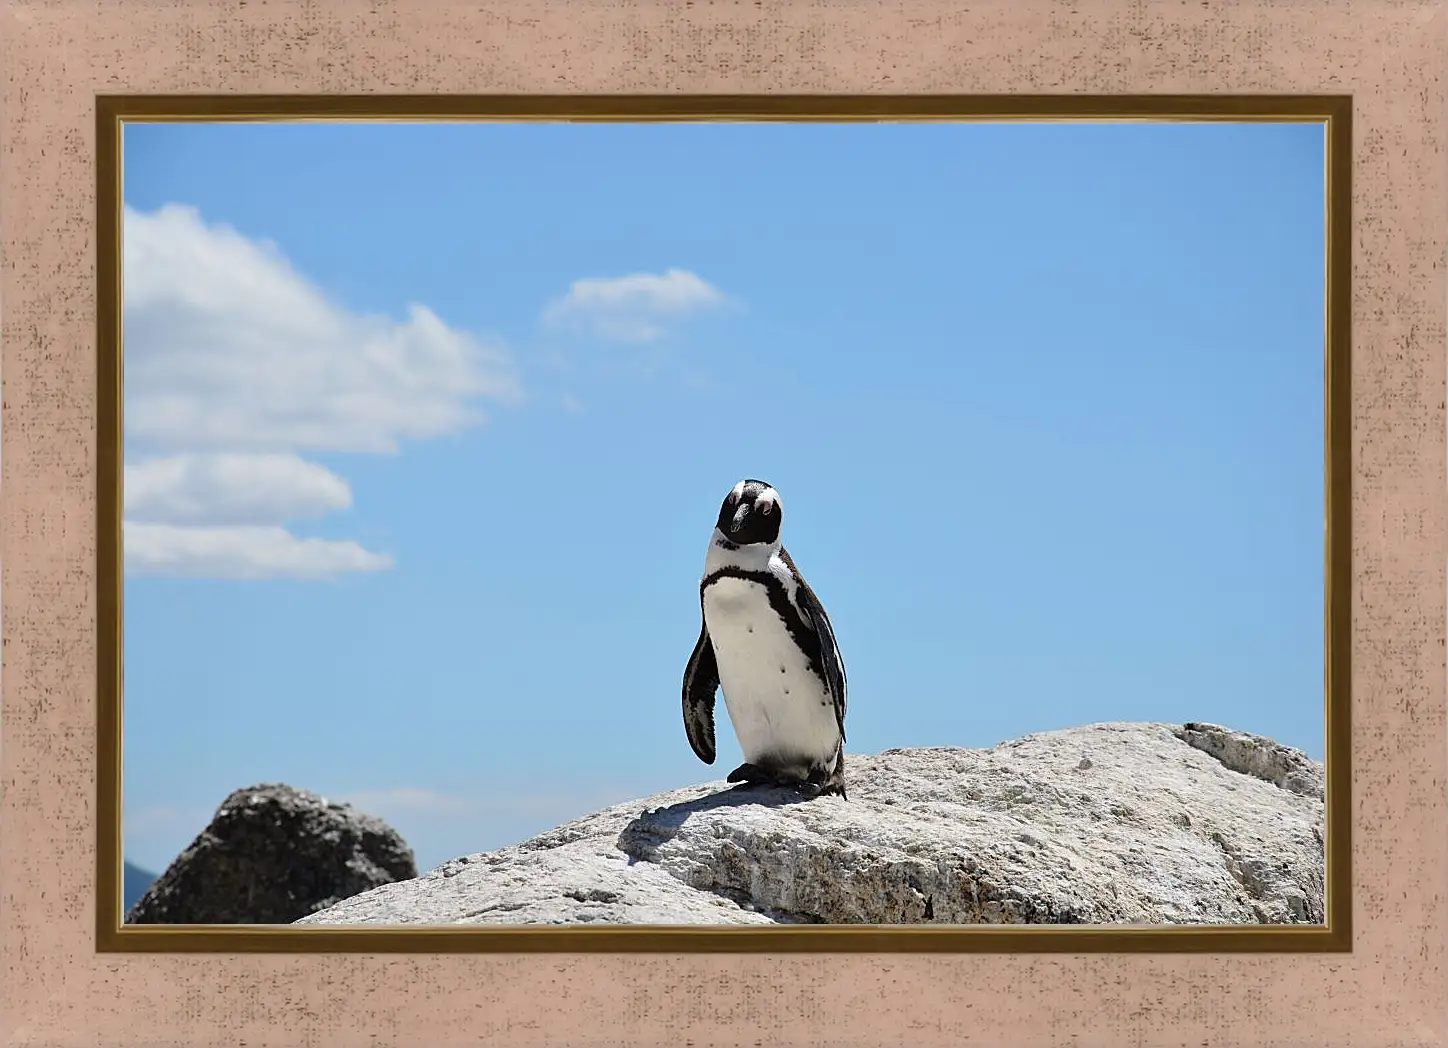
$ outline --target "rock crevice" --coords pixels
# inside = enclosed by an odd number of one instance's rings
[[[1265,737],[1205,723],[1192,722],[1173,729],[1173,733],[1187,744],[1212,756],[1230,770],[1258,778],[1295,793],[1324,799],[1325,794],[1325,779],[1323,767],[1310,759],[1301,751],[1285,746]]]

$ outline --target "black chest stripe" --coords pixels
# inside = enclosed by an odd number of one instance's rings
[[[764,587],[770,607],[782,621],[795,644],[805,655],[811,669],[823,683],[827,683],[823,665],[820,640],[813,627],[806,622],[789,598],[783,582],[774,573],[727,566],[713,571],[704,578],[700,585],[701,603],[705,589],[722,578],[732,578],[756,583]]]

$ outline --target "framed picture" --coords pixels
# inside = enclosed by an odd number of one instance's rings
[[[354,101],[355,120],[259,120],[335,113],[336,103],[103,100],[120,167],[104,159],[97,191],[117,318],[102,321],[103,428],[103,603],[121,614],[101,628],[103,736],[122,775],[103,778],[100,809],[118,814],[128,870],[164,870],[130,906],[111,939],[116,948],[175,925],[284,925],[300,943],[372,950],[463,939],[486,949],[883,948],[1349,949],[1351,941],[1348,712],[1350,99],[1018,100],[631,100],[435,103]],[[189,932],[170,942],[223,949],[235,936]],[[287,724],[336,725],[339,746]]]
[[[281,1039],[302,1017],[316,1036],[454,1039],[481,1008],[496,1043],[731,1043],[744,1035],[803,1044],[843,1016],[861,1036],[1062,1040],[1086,1006],[1124,1039],[1247,1043],[1290,1018],[1305,1035],[1398,1030],[1431,1044],[1439,1029],[1443,780],[1443,241],[1447,201],[1432,93],[1395,109],[1381,90],[1442,55],[1437,38],[1328,76],[1325,56],[1371,49],[1354,17],[1244,9],[1213,25],[1283,40],[1293,59],[1251,81],[1236,47],[1211,48],[1216,79],[1155,73],[1206,61],[1161,13],[1073,14],[1070,38],[1120,56],[1121,66],[1023,90],[1014,56],[1062,48],[1061,26],[1023,7],[985,37],[973,16],[877,23],[884,46],[814,81],[776,79],[811,32],[851,55],[872,21],[845,13],[660,16],[687,71],[647,85],[608,62],[568,86],[549,80],[586,39],[635,55],[648,36],[576,15],[485,33],[498,11],[421,15],[388,44],[433,70],[400,91],[368,44],[376,24],[319,9],[275,39],[333,39],[301,69],[278,42],[241,49],[245,81],[219,83],[220,11],[196,6],[129,26],[195,42],[195,74],[99,57],[105,19],[82,26],[61,61],[82,96],[19,93],[7,108],[9,215],[4,225],[5,817],[8,978],[19,1044],[98,1028],[121,985],[148,986],[134,1037]],[[30,11],[9,14],[21,78],[42,67],[58,22]],[[1007,1002],[960,985],[982,965],[1016,984],[1073,988]],[[34,971],[65,958],[90,990],[58,1007]],[[500,41],[483,94],[464,72],[467,35]],[[794,42],[756,70],[755,23]],[[358,1014],[316,1019],[344,975]],[[707,25],[707,61],[679,42]],[[245,997],[184,1007],[223,985]],[[1204,985],[1231,1007],[1192,1010]]]

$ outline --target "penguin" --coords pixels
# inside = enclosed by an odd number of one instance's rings
[[[730,784],[791,786],[812,797],[836,794],[845,800],[844,766],[846,673],[830,618],[780,540],[782,509],[779,493],[767,482],[747,478],[735,485],[723,502],[710,541],[700,584],[701,630],[683,677],[683,716],[688,742],[701,761],[712,765],[716,758],[714,715],[716,692],[722,685],[725,704],[746,762],[727,776]]]

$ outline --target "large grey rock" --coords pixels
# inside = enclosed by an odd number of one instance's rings
[[[418,875],[413,854],[401,837],[383,821],[309,792],[284,785],[258,785],[230,793],[202,833],[178,856],[128,913],[126,923],[175,924],[252,924],[287,923],[375,887]]]
[[[1267,739],[1209,725],[1103,724],[1029,736],[985,750],[925,748],[849,757],[847,801],[832,797],[800,801],[787,790],[728,790],[719,782],[677,790],[589,815],[515,846],[451,861],[421,878],[377,888],[305,918],[301,924],[720,923],[1321,923],[1324,918],[1324,807],[1320,791],[1298,788],[1322,772],[1312,761]]]

